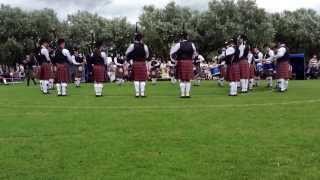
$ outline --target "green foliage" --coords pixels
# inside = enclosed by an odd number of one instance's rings
[[[12,38],[8,38],[8,39],[5,43],[0,45],[0,62],[4,63],[5,64],[14,64],[14,62],[18,62],[23,55],[23,49],[24,47],[20,43],[15,40],[17,39]]]
[[[308,53],[318,53],[320,48],[320,18],[319,14],[315,11],[310,9],[300,9],[293,12],[287,11],[280,13],[273,14],[273,23],[277,33],[275,38],[287,41],[293,51],[298,51],[302,52],[306,51]]]
[[[145,6],[142,13],[139,18],[139,26],[143,32],[145,37],[145,41],[150,47],[152,54],[157,56],[168,57],[169,51],[172,43],[178,40],[178,36],[182,32],[184,27],[198,48],[200,53],[210,59],[215,51],[223,45],[225,41],[238,34],[246,34],[249,38],[251,44],[262,47],[265,44],[269,44],[279,39],[286,40],[292,52],[296,52],[317,53],[320,48],[320,17],[315,10],[307,9],[300,9],[292,12],[288,11],[272,14],[268,13],[263,9],[258,7],[254,0],[211,0],[208,5],[208,10],[199,12],[185,7],[176,5],[174,2],[169,3],[163,8],[157,8],[153,6]],[[90,31],[93,31],[94,41],[105,41],[111,53],[124,53],[128,45],[132,40],[134,29],[134,25],[128,22],[126,18],[121,18],[107,19],[85,11],[80,11],[70,16],[64,21],[59,21],[55,12],[50,9],[46,9],[34,11],[23,11],[18,8],[14,8],[5,5],[1,5],[0,12],[0,46],[1,48],[0,63],[13,63],[22,58],[17,56],[34,51],[39,39],[43,37],[51,39],[53,42],[57,38],[61,37],[67,40],[69,48],[76,46],[80,46],[83,51],[88,51],[92,45],[92,36]],[[10,44],[9,39],[15,42],[18,51],[21,52],[9,58],[5,48]]]

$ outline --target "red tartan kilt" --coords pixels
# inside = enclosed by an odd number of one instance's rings
[[[290,78],[289,75],[290,77],[289,72],[289,61],[280,61],[282,62],[278,62],[277,65],[277,78],[280,79],[288,79]]]
[[[240,81],[240,70],[239,65],[238,63],[234,63],[230,65],[228,65],[227,70],[227,80],[231,82]]]
[[[94,81],[98,83],[101,83],[105,81],[105,66],[103,65],[94,65],[93,69]]]
[[[178,79],[180,79],[182,81],[189,81],[193,79],[194,72],[193,71],[193,64],[192,60],[180,60],[179,62],[178,60],[177,67],[177,73]]]
[[[47,63],[43,63],[41,66],[39,73],[39,79],[42,80],[49,80],[51,75],[51,65]]]
[[[68,66],[67,64],[57,64],[56,67],[57,67],[56,78],[57,82],[61,82],[66,83],[69,81],[69,77]]]
[[[220,78],[225,78],[226,76],[226,69],[225,65],[222,65],[219,67],[220,71]]]
[[[133,64],[132,68],[133,74],[133,80],[136,81],[147,81],[148,79],[147,71],[147,67],[145,61],[135,61]]]
[[[249,79],[254,79],[255,77],[255,69],[254,65],[250,65],[249,68],[250,73],[249,74]]]
[[[248,59],[241,59],[239,63],[240,73],[240,79],[249,79],[250,75],[250,71],[249,64],[247,60]]]

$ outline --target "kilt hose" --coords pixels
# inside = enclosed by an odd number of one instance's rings
[[[96,64],[98,65],[94,65],[93,70],[93,78],[96,83],[103,83],[105,80],[105,67],[104,65]]]
[[[227,79],[229,82],[233,82],[240,81],[240,72],[239,63],[233,63],[230,65],[228,65],[227,70]]]
[[[62,64],[58,64],[56,65],[57,69],[56,76],[57,83],[65,83],[69,82],[69,75],[68,68],[68,64],[64,63]]]
[[[226,78],[226,69],[225,65],[220,65],[219,68],[220,72],[220,76],[218,77],[222,78]]]
[[[134,61],[132,67],[132,71],[133,81],[147,81],[148,79],[147,66],[145,62],[146,61]]]
[[[179,60],[177,63],[177,75],[178,79],[180,79],[182,81],[191,81],[193,78],[194,73],[193,70],[193,64],[192,60]]]
[[[250,75],[250,71],[249,64],[247,59],[241,59],[239,63],[240,75],[240,79],[249,79]]]
[[[255,70],[255,66],[252,64],[250,64],[249,67],[249,79],[254,79],[255,77],[255,73],[256,75]]]
[[[289,67],[290,67],[289,62],[289,60],[285,60],[283,61],[277,62],[277,70],[276,68],[277,74],[277,78],[280,79],[286,79],[286,80],[290,78]]]
[[[41,66],[39,74],[39,79],[42,80],[49,80],[51,78],[51,74],[52,70],[51,69],[51,65],[48,63],[43,63]]]

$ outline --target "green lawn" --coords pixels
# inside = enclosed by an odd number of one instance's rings
[[[54,94],[47,96],[40,94],[38,87],[12,86],[0,86],[0,179],[43,180],[77,179],[162,180],[184,179],[193,180],[235,180],[239,179],[290,180],[320,180],[320,81],[291,81],[289,93],[283,94],[277,93],[262,87],[252,93],[235,97],[227,97],[228,88],[218,88],[214,82],[206,82],[200,87],[193,88],[193,99],[178,99],[179,89],[168,82],[163,82],[155,86],[148,85],[148,99],[134,99],[133,94],[133,87],[129,84],[121,87],[107,84],[104,90],[105,96],[101,98],[95,98],[92,85],[88,84],[79,89],[69,86],[70,97],[58,97]]]

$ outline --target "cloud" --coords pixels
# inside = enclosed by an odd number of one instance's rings
[[[0,3],[22,8],[28,10],[40,9],[45,8],[49,8],[53,9],[57,12],[60,19],[65,19],[68,14],[76,13],[79,10],[85,10],[93,13],[97,13],[102,16],[108,18],[117,17],[121,16],[122,17],[126,16],[130,22],[135,22],[140,14],[144,5],[149,5],[153,4],[159,7],[163,7],[172,0],[106,0],[40,0],[0,0]],[[274,0],[257,0],[258,6],[264,8],[270,12],[277,12],[285,10],[294,10],[302,7],[315,9],[320,10],[320,1],[318,0]],[[189,7],[193,9],[199,10],[203,10],[207,9],[207,5],[210,0],[174,0],[177,4]]]

